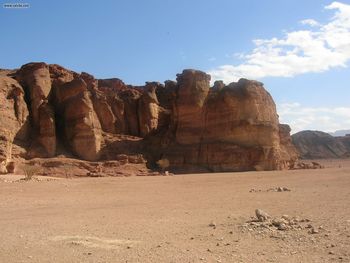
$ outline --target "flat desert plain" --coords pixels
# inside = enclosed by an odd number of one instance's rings
[[[0,177],[0,262],[268,262],[350,262],[350,160],[324,161],[326,169],[281,171],[182,175],[150,177],[114,177],[100,178],[56,179],[41,177],[31,181],[18,181],[18,176],[10,175]],[[262,222],[257,222],[254,211],[258,208],[270,215],[269,220]],[[277,191],[278,187],[282,187],[282,191]]]

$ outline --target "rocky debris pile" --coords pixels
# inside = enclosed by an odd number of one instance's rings
[[[143,86],[126,85],[119,78],[100,80],[85,72],[77,73],[58,65],[36,62],[23,65],[19,70],[7,71],[0,71],[0,125],[0,173],[7,173],[15,170],[9,163],[15,160],[17,164],[27,160],[46,158],[58,158],[63,155],[87,162],[97,162],[118,161],[134,165],[140,164],[155,169],[161,168],[156,161],[169,160],[167,170],[187,172],[210,172],[289,169],[293,167],[298,156],[290,138],[290,127],[279,123],[275,103],[261,82],[244,79],[226,85],[222,82],[217,82],[211,89],[210,84],[211,76],[199,70],[187,69],[177,76],[177,81],[167,81],[163,84],[158,82],[148,82]],[[102,174],[98,171],[90,171],[89,176],[98,176]]]
[[[274,188],[270,188],[266,190],[256,189],[254,188],[249,191],[250,192],[290,192],[291,190],[289,188],[285,187],[276,187]]]
[[[81,177],[85,176],[92,177],[99,177],[114,176],[119,177],[140,175],[145,176],[150,176],[155,175],[154,173],[160,174],[156,171],[152,171],[147,168],[143,162],[135,162],[133,163],[123,159],[122,161],[115,160],[111,161],[95,162],[84,161],[76,159],[63,157],[57,157],[53,158],[39,158],[33,159],[27,162],[30,165],[37,165],[42,168],[36,175],[47,176],[54,175],[58,177],[67,178]],[[22,173],[19,167],[17,173]]]
[[[242,232],[255,232],[259,234],[270,234],[277,231],[305,231],[309,234],[317,234],[321,231],[326,231],[322,226],[316,227],[311,224],[311,220],[307,219],[308,218],[291,217],[287,215],[283,215],[280,217],[273,217],[268,214],[264,211],[260,209],[255,210],[256,217],[253,217],[245,223],[240,226]]]
[[[317,162],[312,161],[311,163],[297,161],[293,169],[323,169],[324,167],[324,166]]]

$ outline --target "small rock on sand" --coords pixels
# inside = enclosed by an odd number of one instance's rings
[[[216,227],[216,223],[213,221],[209,223],[209,227],[211,227],[215,228]]]
[[[267,213],[260,209],[256,209],[255,212],[257,218],[260,222],[264,222],[265,221],[269,218],[271,217],[267,214]]]

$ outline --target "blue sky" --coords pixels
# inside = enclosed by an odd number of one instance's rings
[[[185,68],[196,68],[210,73],[213,80],[222,79],[227,83],[245,77],[262,81],[274,98],[278,108],[281,122],[289,123],[294,132],[304,129],[315,129],[327,131],[350,129],[350,1],[296,0],[211,0],[143,0],[67,1],[46,1],[23,1],[30,4],[30,8],[22,9],[12,9],[0,8],[1,39],[0,44],[0,68],[16,68],[31,61],[41,61],[60,64],[76,71],[86,71],[98,78],[117,77],[130,84],[142,84],[146,81],[172,79]],[[8,0],[0,3],[12,3]]]

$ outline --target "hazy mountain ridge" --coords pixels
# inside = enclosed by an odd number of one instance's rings
[[[316,131],[306,130],[307,131],[302,131],[292,135],[292,141],[295,146],[300,154],[300,158],[305,159],[317,159],[340,158],[345,158],[350,157],[350,136],[339,136],[335,137],[325,132],[320,131]]]
[[[347,136],[345,135],[350,134],[350,129],[346,129],[348,130],[338,130],[334,132],[329,132],[330,135],[335,136]]]

